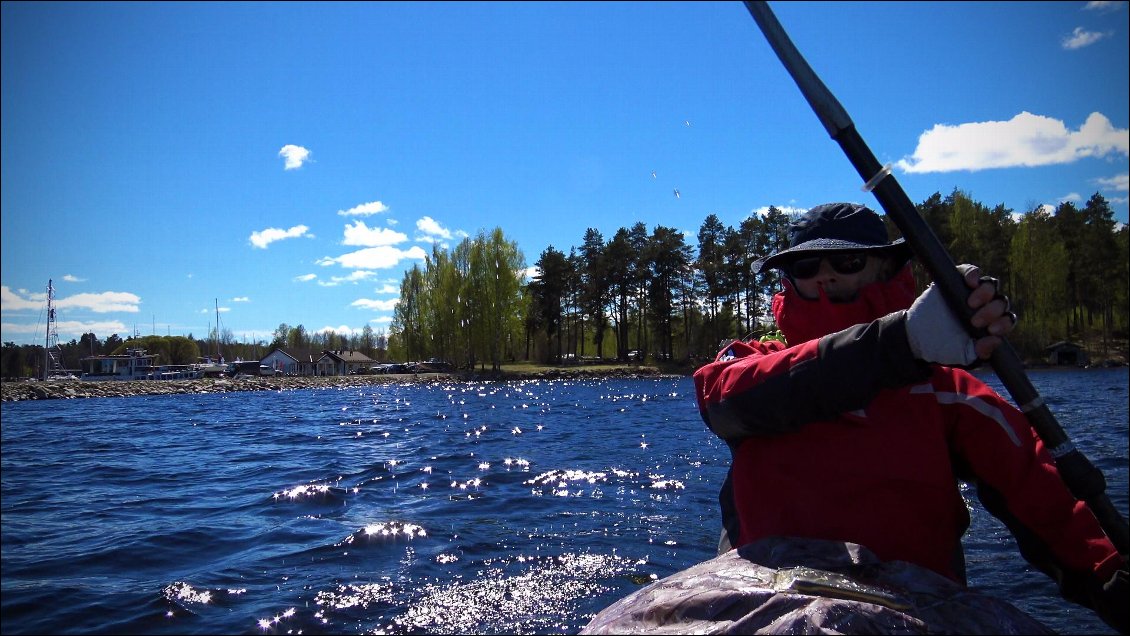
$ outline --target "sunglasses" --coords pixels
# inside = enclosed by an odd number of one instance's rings
[[[854,253],[835,253],[798,259],[792,261],[784,265],[782,269],[793,279],[809,279],[814,277],[819,273],[822,260],[827,260],[832,269],[842,275],[858,274],[867,266],[868,255],[859,251]]]

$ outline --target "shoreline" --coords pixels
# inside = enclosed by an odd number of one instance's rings
[[[562,368],[533,372],[504,371],[336,376],[309,376],[230,378],[210,378],[187,380],[118,380],[88,381],[75,380],[59,381],[0,381],[0,403],[30,400],[131,397],[138,396],[296,390],[326,388],[354,388],[393,383],[486,382],[522,380],[539,380],[682,377],[678,375],[661,373],[657,368],[644,366],[594,371],[590,370]]]

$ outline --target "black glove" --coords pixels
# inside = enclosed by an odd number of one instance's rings
[[[1102,620],[1121,634],[1128,634],[1130,629],[1130,589],[1128,579],[1128,571],[1124,569],[1116,572],[1093,596],[1094,608]]]

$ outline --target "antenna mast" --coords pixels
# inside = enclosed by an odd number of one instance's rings
[[[215,341],[216,351],[216,357],[217,363],[221,359],[220,342],[220,325],[219,321],[218,298],[214,299],[215,304],[216,322],[216,337]]]
[[[45,381],[54,376],[61,376],[65,375],[62,359],[62,352],[58,345],[57,321],[56,312],[53,302],[54,298],[53,280],[49,279],[47,287],[47,323],[45,347],[45,355],[43,377]]]

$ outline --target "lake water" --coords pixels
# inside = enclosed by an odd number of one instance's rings
[[[380,385],[348,389],[18,402],[2,404],[2,630],[4,634],[417,633],[576,633],[601,609],[644,584],[714,556],[719,530],[716,498],[730,455],[706,428],[697,414],[691,378]],[[1076,445],[1105,473],[1116,508],[1127,515],[1127,368],[1121,369],[1032,371],[1030,377]],[[974,504],[973,523],[966,540],[971,585],[1009,600],[1062,633],[1114,633],[1088,611],[1060,600],[1052,583],[1020,559],[1006,530]]]

